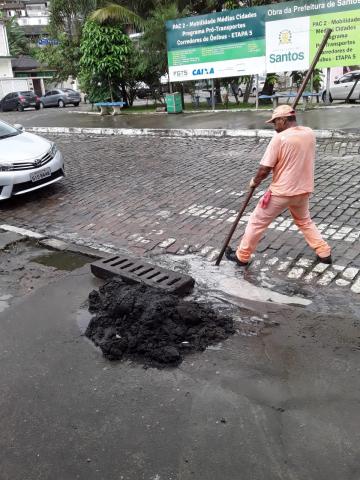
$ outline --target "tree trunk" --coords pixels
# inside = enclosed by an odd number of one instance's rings
[[[127,108],[130,106],[128,105],[132,105],[132,101],[131,104],[130,104],[130,100],[127,93],[125,84],[123,83],[121,84],[122,98],[123,102],[127,103],[121,108]]]
[[[111,81],[109,77],[108,79],[108,83],[110,96],[111,102],[114,102],[112,88]]]
[[[269,83],[268,79],[267,77],[262,91],[262,93],[265,95],[273,95],[274,85]]]
[[[220,79],[214,79],[215,87],[215,103],[220,104],[222,103],[221,92],[221,90]]]
[[[262,92],[262,94],[271,96],[272,94],[273,96],[274,86],[274,85],[269,83],[268,78],[267,76],[266,79]],[[273,100],[269,99],[260,99],[262,100],[258,100],[263,104],[271,104]]]
[[[184,93],[184,86],[182,82],[180,85],[181,100],[182,102],[182,109],[185,110],[185,106]]]
[[[252,74],[249,78],[248,82],[245,89],[243,100],[244,103],[248,103],[251,92],[251,90],[253,82],[253,76]]]
[[[236,104],[239,105],[239,102],[238,91],[237,87],[233,81],[231,84],[231,89],[233,94],[235,98]]]

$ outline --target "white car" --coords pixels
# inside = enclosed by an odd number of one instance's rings
[[[358,81],[352,94],[349,100],[354,103],[356,100],[360,100],[360,70],[356,70],[345,74],[334,81],[334,84],[330,87],[330,91],[329,100],[331,103],[334,100],[346,100],[353,87],[357,79]],[[326,90],[322,94],[322,99],[325,103],[326,99]]]
[[[0,200],[8,199],[12,196],[18,195],[42,188],[60,180],[65,176],[64,165],[64,161],[61,153],[54,143],[36,135],[24,131],[22,125],[16,125],[12,126],[0,120]]]
[[[266,76],[259,75],[258,84],[259,90],[259,94],[261,93],[264,87],[266,79]],[[256,75],[254,75],[250,93],[255,96],[256,94],[257,86]],[[238,85],[238,94],[241,98],[242,97],[244,93],[246,88],[246,83],[242,83]]]

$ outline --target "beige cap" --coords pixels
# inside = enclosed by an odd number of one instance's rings
[[[266,121],[266,123],[272,123],[276,118],[287,117],[296,115],[296,113],[294,109],[289,105],[281,105],[277,107],[276,107],[273,112],[272,117],[270,120]]]

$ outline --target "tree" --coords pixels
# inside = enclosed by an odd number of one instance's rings
[[[96,10],[91,14],[90,18],[95,21],[101,24],[111,24],[132,25],[138,27],[143,28],[144,24],[144,20],[134,12],[123,6],[115,3],[112,3]]]
[[[158,5],[150,14],[145,24],[144,33],[141,39],[139,47],[141,52],[139,68],[139,72],[143,81],[148,84],[152,92],[153,97],[161,101],[159,94],[161,89],[160,78],[168,73],[167,51],[166,32],[166,28],[165,21],[183,17],[188,14],[188,10],[179,11],[175,2],[170,4]]]
[[[8,41],[9,45],[10,55],[14,56],[25,55],[30,53],[29,45],[25,35],[23,29],[19,26],[15,17],[5,18],[0,14],[0,19],[5,25]]]
[[[34,53],[36,58],[41,64],[46,65],[55,70],[53,78],[54,82],[61,82],[66,80],[71,76],[76,79],[79,71],[80,52],[80,48],[77,42],[72,42],[66,34],[58,34],[59,45],[49,45],[36,50]]]
[[[81,84],[84,91],[88,94],[90,101],[104,101],[109,100],[114,101],[120,99],[121,95],[120,86],[122,82],[127,62],[127,58],[130,52],[131,42],[128,36],[123,31],[121,26],[113,25],[101,25],[89,19],[84,25],[80,50],[81,54],[79,75]]]
[[[97,8],[97,0],[52,0],[50,4],[50,32],[56,36],[60,33],[66,33],[70,43],[79,44],[82,30],[82,26],[86,18],[93,10]]]

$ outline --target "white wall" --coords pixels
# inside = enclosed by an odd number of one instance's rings
[[[8,93],[16,91],[25,91],[29,90],[33,88],[32,80],[31,79],[21,78],[9,78],[5,79],[0,79],[0,99],[2,98]]]
[[[11,59],[7,58],[0,58],[0,78],[3,77],[13,77],[13,73],[11,65]]]

